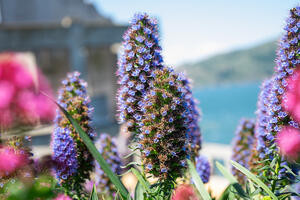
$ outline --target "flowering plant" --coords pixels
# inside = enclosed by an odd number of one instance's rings
[[[103,133],[94,145],[94,132],[91,126],[92,110],[87,92],[87,84],[80,78],[78,72],[70,73],[62,83],[57,102],[58,109],[56,115],[52,141],[54,174],[55,179],[48,170],[46,177],[36,173],[30,156],[24,158],[21,149],[12,149],[16,142],[7,147],[0,147],[0,176],[9,177],[7,182],[1,183],[0,196],[9,199],[69,199],[112,199],[133,200],[199,199],[210,200],[215,198],[205,188],[204,183],[208,183],[211,172],[211,166],[208,159],[198,151],[201,149],[201,135],[198,121],[200,117],[188,79],[163,63],[159,42],[157,22],[146,14],[136,14],[124,36],[123,51],[118,64],[118,72],[120,88],[117,95],[119,110],[119,120],[131,135],[132,150],[140,159],[128,165],[132,174],[137,178],[134,194],[130,193],[120,179],[121,173],[121,162],[114,139]],[[259,97],[256,121],[243,120],[237,131],[232,159],[233,173],[217,162],[216,166],[230,183],[219,199],[276,200],[289,199],[300,194],[289,186],[298,181],[297,172],[299,165],[299,143],[298,88],[299,48],[300,6],[291,10],[278,53],[276,72],[272,78],[264,82]],[[25,186],[28,180],[13,174],[23,168],[31,177],[29,186]],[[8,94],[6,101],[0,105],[4,107],[11,98]],[[16,188],[24,193],[24,197],[16,192]],[[10,91],[10,86],[4,85],[6,90]],[[5,161],[10,165],[2,165]]]

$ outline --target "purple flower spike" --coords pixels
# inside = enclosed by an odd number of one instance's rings
[[[93,167],[93,158],[74,128],[67,118],[58,110],[57,111],[51,145],[53,150],[53,154],[52,157],[55,163],[55,167],[54,167],[56,175],[61,184],[69,195],[76,193],[79,194],[83,193],[79,189],[84,181],[89,178],[89,174]],[[58,103],[65,106],[63,107],[71,114],[73,118],[77,120],[85,132],[93,139],[94,133],[90,125],[92,109],[89,104],[90,100],[87,94],[87,84],[83,80],[79,79],[79,73],[77,72],[69,73],[67,78],[63,82],[63,87],[59,90]]]
[[[198,156],[199,156],[199,152],[201,148],[202,142],[202,138],[201,131],[199,126],[199,122],[201,118],[200,111],[197,107],[198,102],[197,101],[197,100],[193,98],[193,96],[189,80],[188,80],[184,74],[179,74],[177,80],[180,80],[183,84],[182,91],[184,94],[183,98],[185,99],[186,116],[187,128],[187,134],[189,145],[190,146],[188,146],[191,158],[193,159]],[[174,105],[172,105],[171,108],[172,110]]]
[[[286,90],[289,87],[288,78],[294,74],[296,68],[299,68],[300,64],[299,53],[299,30],[297,25],[300,21],[299,11],[300,11],[299,7],[290,9],[290,15],[287,21],[287,25],[284,29],[284,34],[279,43],[279,47],[277,53],[275,73],[269,83],[265,83],[259,99],[257,115],[256,140],[256,147],[258,151],[258,157],[264,162],[256,170],[265,182],[267,184],[277,183],[272,187],[278,189],[283,188],[287,185],[292,183],[296,179],[283,167],[282,163],[286,163],[289,168],[293,169],[293,164],[286,162],[286,158],[282,157],[279,153],[278,145],[274,142],[279,132],[286,126],[291,126],[299,130],[299,124],[293,120],[293,119],[283,108],[284,98]],[[278,166],[270,169],[264,166]],[[259,171],[263,166],[265,170]]]
[[[237,162],[243,166],[249,169],[248,163],[251,154],[251,150],[253,146],[254,142],[254,132],[255,124],[253,120],[250,120],[242,119],[239,124],[238,128],[237,128],[235,137],[233,141],[233,151],[232,160],[236,161]],[[244,184],[246,180],[246,177],[236,169],[232,167],[232,172],[234,176],[236,176],[239,182],[239,183]]]
[[[195,158],[196,165],[196,169],[199,175],[202,180],[203,183],[208,183],[209,181],[209,180],[211,173],[211,167],[209,162],[207,158],[208,157],[206,157],[202,155],[199,156]]]
[[[153,81],[153,86],[147,93],[143,107],[146,112],[142,116],[142,121],[144,126],[140,128],[141,130],[140,136],[138,140],[139,144],[138,147],[141,152],[142,163],[145,167],[145,172],[153,175],[163,181],[170,179],[175,180],[183,175],[186,165],[182,165],[180,162],[188,157],[189,153],[187,146],[188,142],[186,135],[188,124],[182,114],[186,111],[185,96],[183,92],[178,91],[178,88],[183,86],[182,82],[176,81],[178,75],[165,68],[162,70],[158,70],[154,71],[156,77]],[[170,105],[174,104],[177,102],[176,108],[170,112]],[[168,84],[170,81],[174,81],[173,85]],[[163,98],[164,93],[169,98]]]
[[[132,20],[129,28],[124,36],[123,47],[124,50],[121,55],[118,64],[118,70],[117,74],[119,77],[120,88],[118,94],[117,102],[119,109],[119,114],[118,118],[120,123],[127,123],[128,129],[131,132],[136,136],[136,131],[139,126],[139,118],[134,117],[143,115],[143,111],[137,103],[141,101],[148,89],[150,82],[155,78],[151,76],[154,70],[163,68],[162,63],[161,48],[158,39],[158,31],[157,24],[146,14],[136,14]],[[121,109],[125,107],[130,109]]]

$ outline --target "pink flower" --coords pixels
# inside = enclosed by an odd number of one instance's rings
[[[172,200],[199,200],[199,199],[196,194],[193,187],[190,185],[185,184],[178,186],[175,191],[172,197]]]
[[[300,158],[300,131],[292,127],[288,126],[289,127],[285,127],[278,133],[277,138],[277,142],[281,153],[286,156],[290,159],[293,160],[298,160],[296,159]]]
[[[53,97],[51,86],[41,71],[39,71],[33,62],[29,62],[30,58],[28,55],[20,53],[11,53],[0,53],[0,127],[8,128],[12,125],[33,125],[39,122],[50,122],[54,119],[55,113],[55,106],[48,97],[43,96],[39,91],[43,91],[51,97]]]
[[[18,169],[26,164],[27,164],[27,160],[26,156],[22,152],[18,150],[14,150],[13,148],[7,147],[4,147],[0,148],[0,177],[2,176],[6,176],[12,173]]]
[[[55,104],[46,96],[42,94],[38,94],[40,95],[36,95],[35,100],[35,111],[39,117],[42,121],[51,121],[54,119],[55,113]]]
[[[14,85],[7,81],[0,81],[0,100],[1,98],[0,104],[0,108],[1,110],[5,108],[9,107],[9,106],[12,102],[15,91]]]
[[[36,110],[36,104],[35,95],[33,91],[27,90],[23,90],[25,91],[20,92],[17,98],[17,103],[19,114],[23,123],[33,123],[37,121],[38,119],[38,114]]]
[[[55,115],[55,104],[46,96],[42,94],[35,94],[33,91],[27,90],[20,92],[17,99],[17,104],[23,118],[28,119],[26,120],[31,119],[31,121],[27,121],[25,122],[32,123],[33,123],[39,119],[42,121],[52,121]]]
[[[57,200],[72,200],[70,197],[64,194],[60,194],[54,199]]]
[[[300,67],[299,65],[299,69],[296,70],[293,75],[288,78],[287,81],[288,87],[287,85],[286,89],[282,103],[283,108],[290,114],[293,118],[294,119],[300,123]]]
[[[14,75],[13,80],[16,86],[17,87],[22,89],[25,88],[29,88],[33,86],[33,78],[31,74],[23,67],[22,66],[22,65],[18,63],[14,63],[15,71]]]
[[[6,109],[2,110],[1,108],[0,115],[0,127],[3,128],[7,128],[11,127],[11,126],[13,122],[14,118],[11,111],[8,109]]]
[[[51,121],[52,122],[55,116],[56,105],[54,104],[50,98],[54,98],[53,92],[51,86],[49,82],[46,78],[42,73],[41,71],[38,71],[38,78],[39,86],[38,84],[39,91],[42,91],[37,95],[36,100],[36,108],[41,120],[44,121],[49,122]],[[50,97],[48,97],[41,93],[42,92],[49,96]]]

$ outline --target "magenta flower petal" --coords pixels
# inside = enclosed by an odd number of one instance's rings
[[[279,132],[276,140],[280,149],[280,152],[287,157],[292,160],[298,160],[296,159],[300,158],[300,131],[297,129],[290,126],[284,128]]]
[[[2,176],[6,176],[12,173],[18,169],[19,168],[25,165],[27,162],[26,156],[19,151],[17,150],[15,150],[9,147],[3,147],[1,148],[0,149],[0,177]]]
[[[12,102],[15,93],[15,89],[14,85],[7,81],[0,81],[0,100],[1,98],[0,105],[0,109],[8,108]]]

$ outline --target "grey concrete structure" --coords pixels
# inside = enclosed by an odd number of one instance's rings
[[[111,20],[99,14],[93,5],[85,3],[83,0],[0,0],[0,52],[7,51],[31,51],[36,55],[38,64],[51,81],[55,89],[59,87],[61,79],[65,76],[67,72],[76,70],[81,72],[89,84],[89,92],[92,97],[92,101],[95,107],[95,126],[101,131],[116,132],[117,128],[115,118],[116,105],[115,104],[115,94],[117,87],[115,74],[117,58],[116,51],[113,50],[117,43],[121,42],[121,37],[127,26],[118,25],[114,24]],[[111,127],[116,127],[112,130],[111,131]]]

